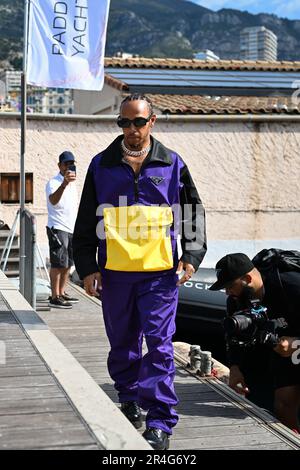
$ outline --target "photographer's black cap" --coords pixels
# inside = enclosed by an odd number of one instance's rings
[[[71,161],[75,161],[75,158],[72,152],[68,151],[63,151],[59,156],[59,163],[63,163]]]
[[[208,289],[213,290],[218,290],[223,289],[226,285],[243,276],[247,273],[254,269],[255,266],[247,255],[242,253],[233,253],[225,256],[218,261],[215,268],[217,277],[217,281]]]

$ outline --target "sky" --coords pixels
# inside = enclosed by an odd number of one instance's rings
[[[262,13],[272,13],[284,18],[295,19],[300,19],[300,0],[266,0],[262,1],[254,0],[203,0],[189,0],[212,10],[218,10],[224,8],[231,8],[241,10],[246,10],[253,14]]]

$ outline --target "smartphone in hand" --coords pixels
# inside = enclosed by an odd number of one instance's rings
[[[69,165],[68,167],[68,171],[71,171],[75,173],[76,175],[76,165]]]

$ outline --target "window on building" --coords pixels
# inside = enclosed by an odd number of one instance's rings
[[[20,202],[20,173],[0,173],[0,201],[3,203],[11,203],[11,204]],[[26,173],[25,178],[25,203],[33,203],[33,173]]]
[[[59,104],[63,104],[64,102],[64,98],[63,97],[59,97],[57,101],[58,101]]]

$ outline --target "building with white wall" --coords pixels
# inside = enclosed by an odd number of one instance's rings
[[[73,91],[69,89],[35,87],[28,85],[27,88],[27,101],[28,111],[31,112],[50,114],[54,113],[57,114],[73,114]],[[3,71],[0,75],[0,80],[4,83],[5,91],[5,98],[6,104],[10,106],[11,109],[20,110],[21,102],[21,71]]]
[[[194,58],[198,60],[212,60],[210,61],[220,60],[220,57],[216,55],[213,51],[209,50],[202,50],[204,51],[200,51],[194,54]]]
[[[278,42],[277,37],[274,33],[263,26],[259,27],[249,27],[242,30],[240,37],[240,56],[241,60],[252,60],[256,61],[260,60],[265,61],[277,61],[277,44]]]
[[[152,134],[168,147],[177,150],[189,167],[206,209],[207,216],[208,250],[204,266],[213,266],[217,258],[231,251],[243,251],[252,256],[263,247],[286,247],[300,250],[300,161],[299,157],[300,139],[300,106],[297,114],[291,112],[248,114],[239,113],[229,114],[164,115],[159,118]],[[49,252],[45,228],[47,221],[45,190],[46,181],[58,172],[57,162],[59,153],[67,149],[73,152],[77,160],[78,190],[81,191],[88,166],[93,156],[107,147],[121,131],[116,125],[116,116],[36,116],[32,113],[29,117],[27,129],[26,173],[32,174],[32,201],[25,206],[36,215],[38,241],[45,255]],[[1,113],[0,118],[0,186],[4,174],[19,174],[20,123],[18,115]],[[0,218],[11,226],[18,207],[18,201],[0,202]]]

